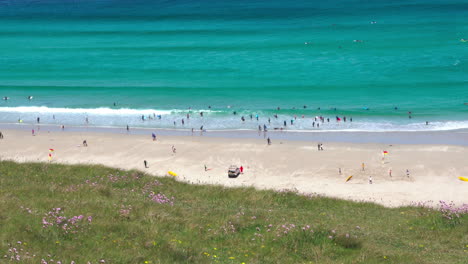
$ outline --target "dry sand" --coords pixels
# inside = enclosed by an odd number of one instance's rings
[[[5,139],[0,140],[0,159],[21,162],[48,162],[49,149],[54,148],[52,163],[81,164],[101,164],[112,167],[126,169],[138,169],[154,175],[167,175],[168,170],[178,173],[177,179],[193,183],[221,184],[227,186],[253,186],[263,189],[296,189],[302,193],[318,194],[352,200],[375,202],[386,206],[393,207],[419,202],[432,201],[434,205],[440,200],[453,201],[457,204],[468,203],[468,182],[459,181],[458,176],[468,176],[468,147],[448,145],[399,145],[375,144],[323,143],[324,151],[317,151],[317,142],[283,141],[273,139],[273,145],[267,146],[266,140],[252,139],[210,138],[197,136],[164,136],[153,142],[151,136],[102,133],[55,132],[39,131],[35,137],[29,132],[17,130],[4,130]],[[244,167],[244,173],[234,180],[227,177],[227,168],[232,164]],[[88,148],[80,145],[85,138],[88,143]],[[149,168],[145,169],[142,161],[147,159]],[[171,148],[173,144],[178,152],[174,155]],[[390,153],[382,160],[384,150]],[[212,170],[204,171],[205,163]],[[349,175],[353,176],[349,182],[344,182]],[[369,184],[369,176],[373,177],[373,184]],[[365,172],[360,166],[365,162]],[[411,172],[408,178],[406,174],[407,169]],[[391,168],[393,177],[388,176]],[[343,174],[338,174],[340,167]]]

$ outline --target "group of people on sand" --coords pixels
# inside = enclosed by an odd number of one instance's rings
[[[369,175],[369,176],[368,180],[369,184],[373,184],[373,179],[372,175]],[[410,177],[410,173],[409,169],[406,169],[406,175],[408,179]],[[362,171],[365,171],[365,163],[362,163],[361,165]],[[389,177],[393,177],[392,173],[393,173],[392,169],[389,169]],[[339,173],[341,176],[341,168],[339,168]]]

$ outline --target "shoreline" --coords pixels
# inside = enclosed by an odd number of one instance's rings
[[[121,169],[137,169],[156,176],[165,176],[169,170],[178,174],[177,179],[188,183],[221,185],[229,187],[253,186],[258,189],[293,190],[306,194],[315,194],[349,200],[371,202],[377,203],[388,207],[395,207],[441,200],[454,202],[458,204],[468,203],[466,195],[467,183],[459,181],[457,177],[468,175],[468,166],[465,161],[468,151],[466,146],[423,144],[341,143],[323,141],[325,151],[317,151],[317,142],[293,140],[283,140],[272,137],[273,144],[269,147],[264,138],[230,138],[210,136],[183,136],[158,134],[158,141],[152,141],[149,133],[140,134],[84,132],[72,131],[48,131],[42,127],[35,136],[31,136],[31,131],[21,130],[7,130],[1,128],[5,138],[0,141],[0,156],[2,160],[10,160],[18,162],[48,162],[49,149],[54,149],[52,162],[67,164],[98,164]],[[245,173],[234,179],[227,178],[227,168],[232,164],[245,167]],[[382,151],[389,151],[389,155],[382,162]],[[82,147],[82,140],[87,140],[89,147]],[[143,165],[144,160],[148,161],[149,168],[145,169]],[[172,145],[178,150],[174,155],[171,149]],[[369,176],[372,176],[373,184],[368,184]],[[346,178],[352,175],[353,179],[346,183]],[[204,164],[212,170],[205,171]],[[406,170],[410,171],[410,177],[406,176]],[[365,171],[360,167],[365,162]],[[391,169],[393,176],[388,176]],[[342,175],[338,174],[341,167]]]
[[[424,144],[468,146],[468,129],[463,129],[443,131],[374,131],[370,132],[360,131],[314,131],[270,130],[266,133],[253,130],[209,130],[203,133],[199,130],[194,130],[193,135],[190,129],[170,129],[158,128],[132,127],[128,133],[124,127],[107,127],[85,126],[66,126],[64,132],[95,133],[125,134],[140,135],[150,135],[154,132],[159,135],[168,136],[199,136],[215,138],[246,139],[265,139],[269,137],[273,140],[316,142],[355,143],[406,144]],[[57,125],[17,124],[10,124],[0,123],[0,130],[13,130],[26,131],[30,132],[33,127],[36,131],[39,126],[40,129],[52,132],[62,132],[61,126]]]

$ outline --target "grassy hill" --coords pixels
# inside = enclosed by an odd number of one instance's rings
[[[468,263],[468,208],[457,210],[448,204],[442,212],[418,206],[392,209],[369,203],[359,203],[321,197],[299,195],[291,191],[278,192],[241,188],[230,189],[219,186],[203,186],[180,183],[169,177],[156,178],[137,171],[125,171],[99,166],[80,166],[37,164],[18,164],[11,162],[0,162],[0,263],[86,263],[230,263]]]

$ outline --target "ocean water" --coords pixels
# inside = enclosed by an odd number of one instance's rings
[[[468,128],[468,42],[461,41],[468,38],[468,0],[407,0],[385,1],[340,0],[322,1],[246,1],[242,0],[212,1],[164,1],[58,0],[14,1],[0,0],[0,96],[10,98],[0,101],[0,123],[34,124],[39,116],[42,123],[62,125],[123,126],[186,129],[203,127],[209,130],[257,129],[264,124],[270,129],[282,127],[286,120],[286,130],[401,131],[451,130]],[[317,115],[331,118],[318,128],[311,125]],[[336,115],[343,120],[337,123]]]

